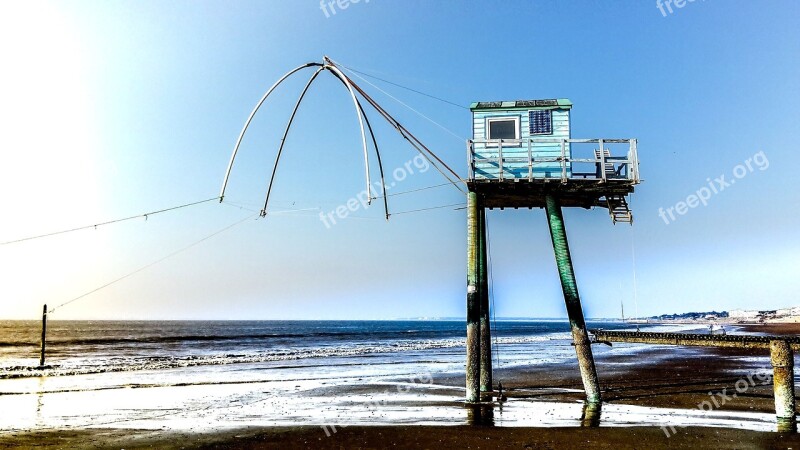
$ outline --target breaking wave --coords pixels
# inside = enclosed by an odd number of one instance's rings
[[[356,344],[287,350],[274,350],[249,354],[209,354],[203,355],[128,357],[98,358],[90,361],[84,360],[77,362],[70,358],[64,364],[56,364],[42,368],[34,366],[0,366],[0,379],[25,378],[32,377],[81,375],[114,372],[161,370],[190,367],[255,363],[296,360],[312,358],[360,356],[373,354],[418,351],[464,347],[464,339],[438,339],[436,340],[400,340],[376,344]],[[532,343],[550,341],[566,341],[570,339],[570,333],[550,333],[545,335],[510,337],[499,337],[493,340],[498,344],[507,345]]]

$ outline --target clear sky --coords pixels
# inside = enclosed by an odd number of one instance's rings
[[[696,1],[661,12],[654,1],[366,1],[321,7],[317,0],[261,1],[78,1],[62,2],[6,1],[0,3],[0,137],[2,209],[0,241],[80,226],[216,196],[234,143],[251,108],[271,84],[291,68],[327,55],[344,65],[465,106],[474,101],[565,97],[573,100],[573,138],[638,138],[643,182],[632,199],[636,225],[612,225],[605,210],[568,210],[565,217],[585,312],[590,316],[618,317],[622,299],[629,314],[634,312],[634,266],[639,315],[732,308],[767,309],[800,305],[800,244],[797,179],[800,106],[800,3],[793,1]],[[270,209],[285,212],[246,222],[113,285],[57,310],[52,319],[367,319],[465,315],[466,212],[452,207],[399,215],[385,222],[379,203],[327,228],[318,215],[335,209],[363,189],[363,166],[357,122],[347,93],[328,73],[311,87],[288,139]],[[53,237],[0,246],[0,319],[37,319],[43,303],[58,305],[163,257],[252,213],[213,202],[161,215]],[[496,315],[503,316],[565,317],[565,311],[543,210],[489,212]],[[310,71],[288,81],[259,113],[241,149],[226,199],[259,210],[283,127]],[[370,81],[442,126],[433,124],[364,82],[368,91],[459,173],[466,175],[465,140],[471,135],[469,111],[380,82]],[[658,211],[672,207],[723,174],[728,179],[749,157],[753,169],[731,186],[667,224]],[[391,197],[390,210],[398,212],[465,202],[462,193],[447,186]],[[404,166],[416,153],[373,113],[387,171]],[[405,191],[443,183],[437,171],[417,169],[393,189]]]

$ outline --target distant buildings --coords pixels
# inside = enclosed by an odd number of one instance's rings
[[[733,319],[757,319],[760,315],[761,311],[749,310],[736,309],[729,311],[729,317]]]
[[[772,321],[777,319],[786,317],[791,315],[792,311],[798,308],[787,308],[789,309],[775,310],[733,310],[729,313],[731,318],[738,322],[759,322]]]
[[[800,317],[800,307],[794,307],[790,308],[780,309],[776,311],[776,315],[780,317],[785,317],[789,316],[796,317]]]
[[[667,314],[651,317],[651,319],[658,321],[695,321],[699,320],[710,321],[722,319],[727,319],[730,314],[726,311],[717,312],[712,310],[711,312],[694,312],[678,314]]]
[[[725,312],[695,313],[676,314],[657,316],[652,318],[658,320],[691,320],[720,321],[736,323],[753,323],[776,322],[800,322],[800,307],[793,307],[775,310],[750,310],[736,309]]]

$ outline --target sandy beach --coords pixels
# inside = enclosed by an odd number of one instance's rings
[[[705,448],[720,449],[777,449],[796,448],[800,441],[796,435],[713,428],[691,427],[680,429],[676,435],[666,439],[661,429],[649,427],[609,428],[496,428],[461,426],[446,427],[424,426],[383,426],[346,428],[329,438],[319,434],[317,427],[281,427],[262,429],[244,429],[203,435],[174,433],[164,434],[136,430],[74,431],[59,433],[37,433],[14,438],[15,443],[9,443],[7,438],[3,438],[1,448],[59,448],[132,449],[151,448],[174,449],[275,449],[298,448],[329,449],[432,448],[513,449],[559,449],[580,448],[603,449],[643,449],[666,448],[691,449]]]
[[[397,383],[363,380],[345,383],[331,382],[303,386],[306,390],[294,397],[288,394],[280,403],[260,401],[230,406],[244,409],[244,417],[252,416],[252,422],[224,422],[225,416],[208,416],[206,423],[193,416],[197,426],[179,428],[167,425],[170,415],[180,416],[178,410],[161,417],[164,426],[159,426],[157,415],[138,421],[99,423],[76,426],[8,431],[0,435],[0,448],[418,448],[720,448],[797,448],[800,444],[800,434],[776,431],[771,383],[755,376],[770,368],[767,353],[759,350],[659,347],[635,351],[597,351],[597,363],[604,400],[600,413],[584,410],[578,369],[573,361],[496,369],[495,380],[503,383],[508,400],[502,404],[471,408],[463,406],[463,374],[435,374],[435,382]],[[792,334],[799,330],[797,324],[746,327],[747,333]],[[276,415],[276,408],[284,408],[278,414],[297,416],[293,426],[264,425],[263,416]],[[188,387],[162,388],[160,395],[186,395]],[[723,395],[734,392],[737,381],[750,379],[747,389],[737,396]],[[126,390],[143,397],[153,388],[140,387]],[[212,395],[216,386],[199,387]],[[102,391],[93,395],[94,401],[102,401]],[[238,382],[232,389],[242,389]]]

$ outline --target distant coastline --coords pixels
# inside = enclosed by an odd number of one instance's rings
[[[643,317],[614,318],[586,317],[587,321],[621,322],[635,324],[738,324],[749,325],[783,323],[800,323],[800,306],[782,309],[770,310],[743,310],[737,309],[726,311],[689,312]],[[561,318],[547,317],[496,317],[495,321],[526,321],[549,322],[565,322],[569,320],[565,317]],[[463,321],[464,317],[412,317],[391,319],[398,321]]]
[[[692,312],[677,314],[667,314],[656,316],[638,318],[620,319],[630,323],[677,324],[745,324],[750,325],[784,323],[800,323],[800,306],[781,309],[771,310],[744,310],[738,309],[727,311]]]

